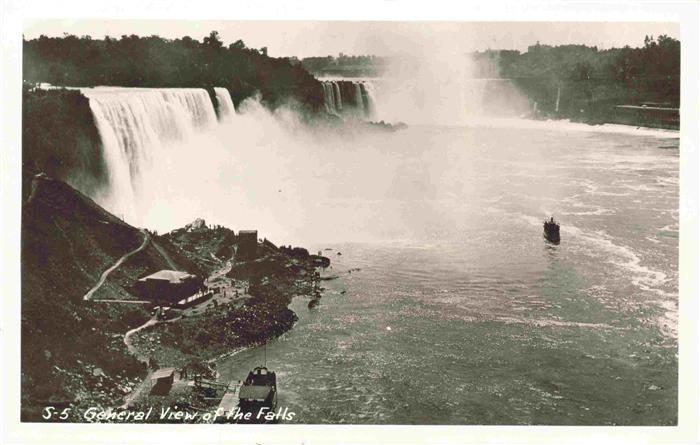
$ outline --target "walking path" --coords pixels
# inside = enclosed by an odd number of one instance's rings
[[[147,322],[140,326],[136,328],[132,329],[125,333],[124,338],[124,343],[127,347],[128,351],[137,358],[140,362],[148,363],[148,357],[143,355],[139,354],[138,350],[134,347],[131,338],[132,336],[141,330],[158,323],[158,320],[155,318],[150,318]]]
[[[174,270],[178,270],[178,266],[174,263],[165,250],[158,244],[153,240],[151,240],[153,245],[159,252],[167,262],[173,271]]]
[[[140,353],[136,347],[133,344],[132,338],[134,334],[148,327],[161,323],[175,322],[183,317],[179,316],[175,318],[167,320],[159,320],[154,317],[150,319],[139,327],[127,331],[124,336],[124,343],[126,346],[128,351],[138,360],[148,366],[150,365],[150,360],[148,356]],[[130,393],[124,398],[124,402],[122,408],[127,408],[136,400],[142,397],[150,388],[150,377],[153,371],[149,369],[148,373],[142,381],[132,389]]]
[[[115,303],[134,304],[153,304],[153,302],[152,301],[142,300],[135,300],[115,299],[97,299],[92,301],[97,302]]]
[[[140,230],[144,237],[142,244],[136,249],[126,254],[117,260],[117,262],[109,268],[103,272],[97,284],[84,295],[83,300],[88,301],[92,298],[93,294],[101,287],[110,273],[121,265],[125,261],[130,257],[144,249],[148,243],[150,237],[144,229],[140,229]]]

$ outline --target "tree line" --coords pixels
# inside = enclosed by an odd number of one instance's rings
[[[537,44],[529,46],[526,52],[503,50],[478,52],[473,54],[473,58],[476,62],[475,76],[510,78],[521,84],[535,84],[538,80],[542,85],[557,86],[565,84],[570,87],[577,84],[576,88],[593,89],[597,86],[606,85],[615,98],[629,102],[653,101],[672,106],[678,106],[680,99],[680,41],[662,34],[656,38],[646,35],[643,47],[633,48],[628,46],[602,50],[584,45],[566,45],[554,46]]]
[[[146,37],[125,34],[118,39],[106,36],[102,39],[65,34],[61,37],[49,37],[42,35],[35,39],[23,40],[23,74],[25,82],[84,87],[103,85],[131,87],[195,87],[200,88],[227,87],[236,106],[244,99],[258,93],[265,104],[273,109],[291,99],[316,111],[323,106],[322,90],[317,80],[299,64],[284,58],[268,57],[266,48],[256,49],[247,47],[243,41],[239,40],[225,47],[217,31],[213,31],[200,42],[188,36],[176,39],[167,39],[154,35]]]

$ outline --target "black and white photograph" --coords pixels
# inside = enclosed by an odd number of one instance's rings
[[[384,443],[487,442],[469,430],[441,439],[437,427],[522,427],[524,432],[550,427],[596,427],[589,440],[623,440],[626,429],[641,442],[697,442],[698,55],[696,2],[669,2],[666,6],[641,2],[616,3],[611,18],[565,15],[570,4],[558,4],[562,20],[517,15],[504,7],[493,20],[455,9],[436,18],[419,2],[379,1],[376,16],[349,13],[330,19],[275,1],[239,16],[233,3],[216,15],[216,4],[188,5],[209,13],[174,17],[164,2],[147,2],[142,16],[135,2],[85,15],[76,8],[23,9],[20,22],[4,32],[8,93],[16,101],[3,106],[4,159],[3,224],[8,237],[3,296],[18,309],[6,312],[2,336],[17,354],[6,353],[3,386],[17,396],[3,397],[4,422],[15,421],[39,444],[38,431],[52,431],[53,440],[72,441],[65,431],[88,430],[99,435],[85,443],[112,443],[107,431],[210,435],[207,443],[326,443],[341,440],[317,426],[392,427],[396,433]],[[656,439],[630,427],[654,427]],[[515,434],[495,442],[536,440]],[[341,11],[351,3],[320,2]],[[588,441],[574,433],[560,443]],[[418,6],[414,14],[398,13],[404,5]],[[186,2],[172,2],[176,11],[187,11]],[[547,2],[529,2],[542,13]],[[275,439],[255,435],[275,431]]]

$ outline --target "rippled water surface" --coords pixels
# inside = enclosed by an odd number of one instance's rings
[[[322,282],[326,289],[321,305],[310,311],[305,298],[299,296],[292,305],[300,320],[292,331],[267,345],[267,364],[278,373],[280,404],[297,413],[295,423],[481,424],[593,424],[674,425],[677,399],[678,139],[645,135],[549,130],[542,128],[444,128],[418,127],[387,135],[386,164],[363,165],[363,160],[345,161],[320,177],[332,192],[319,195],[318,212],[341,212],[349,217],[334,223],[340,235],[359,223],[351,215],[363,215],[362,230],[372,242],[336,242],[315,246],[331,257],[338,280]],[[256,348],[222,360],[218,365],[222,380],[240,379],[263,360],[263,351]],[[561,221],[561,245],[549,246],[542,238],[541,220],[551,214]],[[381,175],[374,187],[362,186],[365,174]]]

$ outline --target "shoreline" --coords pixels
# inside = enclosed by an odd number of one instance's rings
[[[196,396],[192,377],[199,375],[205,379],[217,380],[220,374],[216,369],[217,363],[259,346],[290,331],[295,326],[298,316],[289,307],[294,297],[312,298],[320,280],[311,262],[293,262],[284,254],[278,253],[250,262],[236,264],[226,275],[233,278],[240,272],[249,280],[235,278],[236,285],[229,284],[218,289],[220,295],[232,292],[243,282],[251,291],[234,300],[208,308],[204,313],[181,316],[177,321],[154,323],[132,334],[131,339],[133,352],[142,357],[148,357],[150,365],[146,374],[132,392],[125,396],[123,408],[131,409],[141,406],[166,405],[173,402],[190,404]],[[173,386],[174,396],[167,395],[154,400],[146,394],[149,378],[155,369],[174,368],[176,377]],[[204,342],[206,328],[215,326],[218,334],[231,331],[233,335],[220,335]],[[221,269],[216,269],[210,276],[220,275]],[[292,262],[298,268],[288,268]]]
[[[560,116],[544,114],[527,118],[529,120],[552,122],[561,122],[583,124],[594,127],[612,126],[616,126],[639,129],[646,130],[656,130],[680,133],[680,127],[676,128],[675,126],[664,126],[660,125],[656,126],[651,125],[639,125],[623,122],[622,120],[596,119],[586,117],[582,117],[579,119],[574,118],[571,116]],[[644,123],[649,124],[649,122]]]
[[[220,360],[238,355],[238,354],[250,349],[256,347],[255,345],[250,345],[246,346],[243,346],[239,348],[233,350],[219,355],[209,359],[204,362],[208,364],[214,363]]]

